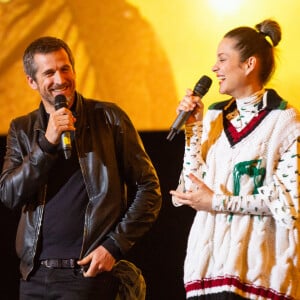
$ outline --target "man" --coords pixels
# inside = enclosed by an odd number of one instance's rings
[[[0,198],[6,206],[13,209],[22,208],[16,241],[17,253],[20,259],[20,269],[22,276],[20,287],[20,299],[89,299],[114,299],[118,286],[118,281],[110,272],[117,261],[122,258],[141,236],[147,232],[157,217],[161,206],[161,196],[159,182],[154,168],[133,125],[126,114],[113,103],[101,102],[85,98],[76,91],[74,61],[72,53],[64,41],[54,37],[42,37],[32,42],[24,52],[23,60],[25,73],[30,87],[41,95],[41,103],[38,109],[11,122],[7,140],[7,149],[0,181]],[[62,146],[69,138],[64,133],[71,133],[71,140],[68,154]],[[132,199],[126,195],[131,195],[134,190]],[[57,100],[64,102],[57,104]]]

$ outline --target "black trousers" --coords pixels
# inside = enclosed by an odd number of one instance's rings
[[[115,300],[118,288],[118,280],[112,276],[110,272],[105,272],[101,273],[96,277],[84,277],[79,269],[50,269],[43,266],[40,266],[27,281],[21,279],[20,286],[20,300],[32,300],[36,299],[53,300],[61,299],[66,300],[97,300]]]

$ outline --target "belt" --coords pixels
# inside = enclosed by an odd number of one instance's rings
[[[54,268],[63,269],[73,269],[80,268],[80,267],[77,263],[77,259],[47,259],[45,260],[41,260],[39,263],[47,268],[54,269]]]

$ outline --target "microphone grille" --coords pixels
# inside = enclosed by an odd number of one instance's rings
[[[66,95],[60,94],[58,95],[56,95],[55,98],[55,109],[57,110],[63,107],[67,107],[67,100],[65,96]]]
[[[211,78],[205,75],[201,77],[195,86],[193,92],[194,95],[202,97],[207,93],[212,83],[212,82]]]

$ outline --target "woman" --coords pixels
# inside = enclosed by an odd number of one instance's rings
[[[273,90],[264,88],[275,70],[274,48],[281,39],[281,30],[279,24],[272,20],[265,20],[253,28],[247,27],[238,27],[228,32],[220,42],[217,52],[217,61],[212,69],[220,82],[219,93],[230,95],[230,99],[210,106],[203,120],[203,102],[189,90],[179,105],[177,110],[194,111],[186,123],[185,132],[186,136],[185,153],[182,172],[177,190],[171,192],[173,203],[177,205],[189,205],[197,211],[189,236],[184,269],[184,280],[187,299],[300,299],[299,196],[298,188],[299,182],[298,170],[300,153],[299,141],[300,131],[299,114]]]

